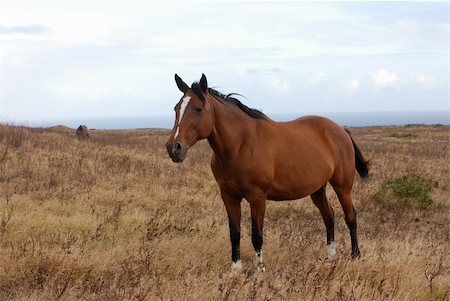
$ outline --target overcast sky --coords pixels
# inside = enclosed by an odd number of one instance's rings
[[[225,93],[236,92],[245,96],[244,102],[267,113],[322,112],[448,110],[448,38],[449,32],[448,1],[440,2],[174,2],[31,2],[0,2],[0,120],[11,121],[140,116],[172,115],[174,106],[181,96],[174,82],[174,74],[178,73],[188,84],[206,74],[210,85]]]

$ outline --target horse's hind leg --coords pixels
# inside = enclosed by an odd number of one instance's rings
[[[357,234],[357,230],[356,211],[353,204],[351,193],[351,189],[342,189],[339,187],[333,186],[334,189],[337,195],[343,209],[345,217],[345,220],[350,232],[352,251],[351,253],[352,259],[356,259],[360,257],[360,253],[358,245]]]
[[[255,252],[255,263],[257,270],[264,272],[265,268],[263,262],[262,254],[263,234],[263,225],[266,206],[266,196],[257,194],[247,199],[250,203],[252,224],[252,242]]]
[[[330,259],[334,258],[335,254],[336,254],[334,240],[334,212],[327,199],[326,194],[326,184],[324,186],[312,194],[311,193],[311,198],[313,202],[319,209],[326,227],[327,237],[327,250],[328,258]]]

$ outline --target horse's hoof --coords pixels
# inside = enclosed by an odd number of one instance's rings
[[[336,257],[336,255],[335,244],[333,240],[331,243],[327,244],[327,259],[332,260]]]
[[[263,263],[258,263],[256,267],[258,272],[264,273],[266,270],[265,265],[264,267]]]
[[[265,272],[265,267],[262,260],[262,251],[258,251],[260,252],[256,252],[254,262],[254,264],[258,272]]]
[[[330,262],[334,262],[337,258],[336,256],[330,256],[332,257],[328,256],[323,260]]]
[[[262,258],[257,258],[254,262],[255,267],[258,272],[262,272],[262,273],[266,271],[266,269],[261,259]]]
[[[329,252],[328,251],[327,258],[329,260],[334,260],[336,257],[336,252],[331,253]]]
[[[356,252],[352,252],[351,257],[352,255],[352,260],[355,261],[353,260],[357,260],[361,258],[361,254],[359,250]]]

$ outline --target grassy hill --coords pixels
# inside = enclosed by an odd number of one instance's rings
[[[91,139],[86,141],[77,140],[75,130],[61,126],[50,128],[28,128],[0,124],[0,300],[314,300],[448,300],[450,287],[449,266],[449,126],[404,126],[349,128],[365,156],[371,160],[370,178],[366,180],[356,179],[353,194],[358,215],[358,229],[362,259],[350,261],[350,240],[340,205],[330,187],[327,194],[336,214],[336,260],[326,260],[325,228],[318,210],[309,198],[292,202],[268,203],[265,224],[264,246],[266,273],[257,274],[252,264],[254,255],[250,237],[250,216],[248,203],[243,202],[243,216],[241,250],[244,269],[240,276],[230,276],[230,246],[226,213],[209,165],[211,151],[206,141],[201,141],[189,151],[186,161],[181,166],[170,162],[164,147],[169,132],[162,130],[90,131]],[[423,193],[429,196],[423,205],[415,196]]]

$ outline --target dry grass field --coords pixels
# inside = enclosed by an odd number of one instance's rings
[[[266,273],[255,272],[252,262],[254,255],[250,237],[249,205],[244,201],[241,249],[244,270],[234,277],[230,272],[230,245],[226,213],[209,165],[211,151],[206,141],[202,141],[191,149],[185,162],[180,165],[172,163],[165,151],[164,144],[168,130],[90,131],[91,140],[82,141],[75,138],[75,130],[63,127],[33,128],[0,125],[0,300],[424,300],[448,300],[450,291],[449,262],[449,126],[402,126],[350,128],[356,141],[367,158],[371,160],[370,178],[366,180],[356,179],[354,190],[355,206],[358,212],[358,229],[362,259],[350,261],[350,238],[337,198],[329,187],[328,196],[336,214],[336,237],[337,259],[326,261],[325,228],[318,210],[309,198],[291,202],[268,202],[265,224],[264,246]],[[408,175],[420,176],[431,183],[431,205],[419,206],[397,199],[393,193],[379,194],[385,181]]]

